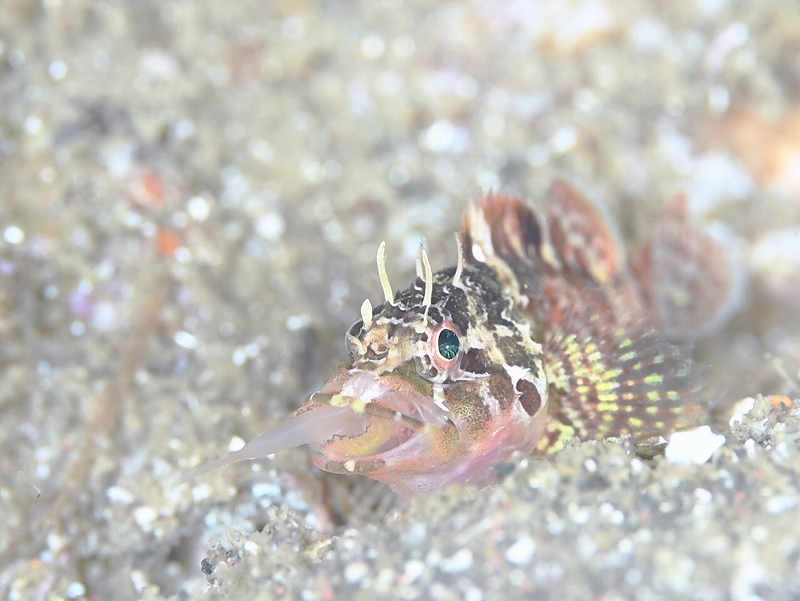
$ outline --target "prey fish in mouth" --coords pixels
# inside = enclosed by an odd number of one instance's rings
[[[544,213],[517,197],[491,194],[467,209],[463,219],[456,266],[434,272],[424,249],[417,256],[417,279],[395,295],[387,276],[383,243],[376,259],[385,302],[376,306],[365,300],[360,317],[345,334],[350,361],[284,423],[247,443],[243,448],[193,471],[192,476],[235,461],[253,459],[307,443],[317,467],[330,472],[363,475],[383,482],[399,493],[410,496],[435,490],[453,483],[487,483],[493,467],[516,451],[541,455],[559,450],[569,438],[600,439],[611,436],[664,434],[700,423],[715,400],[714,389],[684,349],[672,343],[696,340],[724,322],[735,308],[740,279],[724,244],[689,220],[685,199],[678,198],[661,216],[648,243],[632,261],[627,261],[612,224],[599,207],[567,181],[559,180],[552,185],[548,207]]]

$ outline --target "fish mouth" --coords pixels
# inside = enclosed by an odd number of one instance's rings
[[[438,406],[428,397],[415,390],[408,380],[396,375],[375,375],[369,372],[343,369],[335,375],[321,391],[311,395],[306,404],[295,412],[289,419],[249,441],[244,447],[189,471],[184,477],[185,481],[218,467],[245,460],[255,459],[305,444],[309,445],[314,463],[323,470],[336,473],[362,473],[377,478],[376,472],[383,468],[398,471],[425,470],[426,466],[439,464],[451,457],[458,439],[458,433],[446,410]]]
[[[404,377],[387,374],[378,376],[370,372],[350,371],[335,376],[323,390],[311,396],[308,404],[299,410],[295,415],[327,407],[348,408],[352,413],[352,421],[348,425],[309,445],[317,465],[328,471],[365,473],[388,464],[419,462],[433,453],[441,463],[443,450],[439,441],[443,433],[447,433],[451,443],[444,446],[451,447],[455,427],[446,408],[436,405],[431,398],[420,393]]]

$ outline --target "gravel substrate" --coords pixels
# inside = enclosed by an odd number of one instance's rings
[[[800,155],[800,5],[795,0],[658,2],[597,0],[510,2],[179,1],[3,0],[0,4],[0,465],[0,598],[15,600],[242,599],[599,599],[747,601],[800,598]],[[322,474],[302,449],[226,468],[179,487],[184,471],[250,438],[285,417],[330,376],[344,356],[342,339],[365,297],[380,298],[374,251],[386,239],[391,280],[399,287],[412,278],[418,241],[425,238],[435,269],[453,263],[460,212],[483,191],[502,189],[541,202],[554,176],[572,177],[609,207],[631,249],[645,239],[660,211],[676,193],[687,192],[692,212],[730,242],[748,278],[735,319],[697,349],[739,415],[721,414],[714,426],[727,440],[706,462],[683,464],[636,450],[628,440],[575,444],[550,459],[518,459],[497,467],[502,482],[492,490],[452,489],[422,499],[399,499],[375,482]]]

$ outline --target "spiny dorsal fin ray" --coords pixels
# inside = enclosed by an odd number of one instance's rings
[[[475,253],[476,246],[484,257],[495,255],[510,263],[538,256],[543,237],[542,226],[543,221],[531,204],[516,196],[490,193],[466,211],[462,223],[462,237],[465,258],[469,261],[485,261]]]
[[[552,245],[556,255],[564,266],[571,271],[587,276],[599,284],[607,284],[620,273],[623,264],[622,247],[618,236],[611,226],[612,221],[599,204],[591,200],[575,186],[563,179],[556,179],[551,187],[548,209],[548,226],[549,240]]]
[[[568,438],[595,439],[625,435],[647,436],[667,433],[697,424],[705,418],[709,409],[718,399],[718,391],[703,379],[703,367],[693,362],[683,350],[665,341],[663,336],[643,322],[620,325],[595,315],[589,318],[584,310],[568,314],[563,323],[554,328],[545,345],[546,364],[550,386],[550,427],[538,449],[544,453],[560,449]]]

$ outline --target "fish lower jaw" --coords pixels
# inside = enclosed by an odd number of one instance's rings
[[[329,455],[314,457],[314,463],[323,470],[339,474],[357,473],[385,483],[396,493],[405,497],[412,497],[430,493],[454,484],[482,486],[489,483],[496,477],[495,466],[506,460],[515,452],[532,453],[541,435],[541,428],[534,422],[529,430],[523,431],[517,428],[500,428],[491,438],[491,443],[476,444],[471,449],[461,449],[452,457],[444,461],[436,454],[425,434],[417,433],[404,443],[387,452],[369,457],[353,458],[334,458]]]

